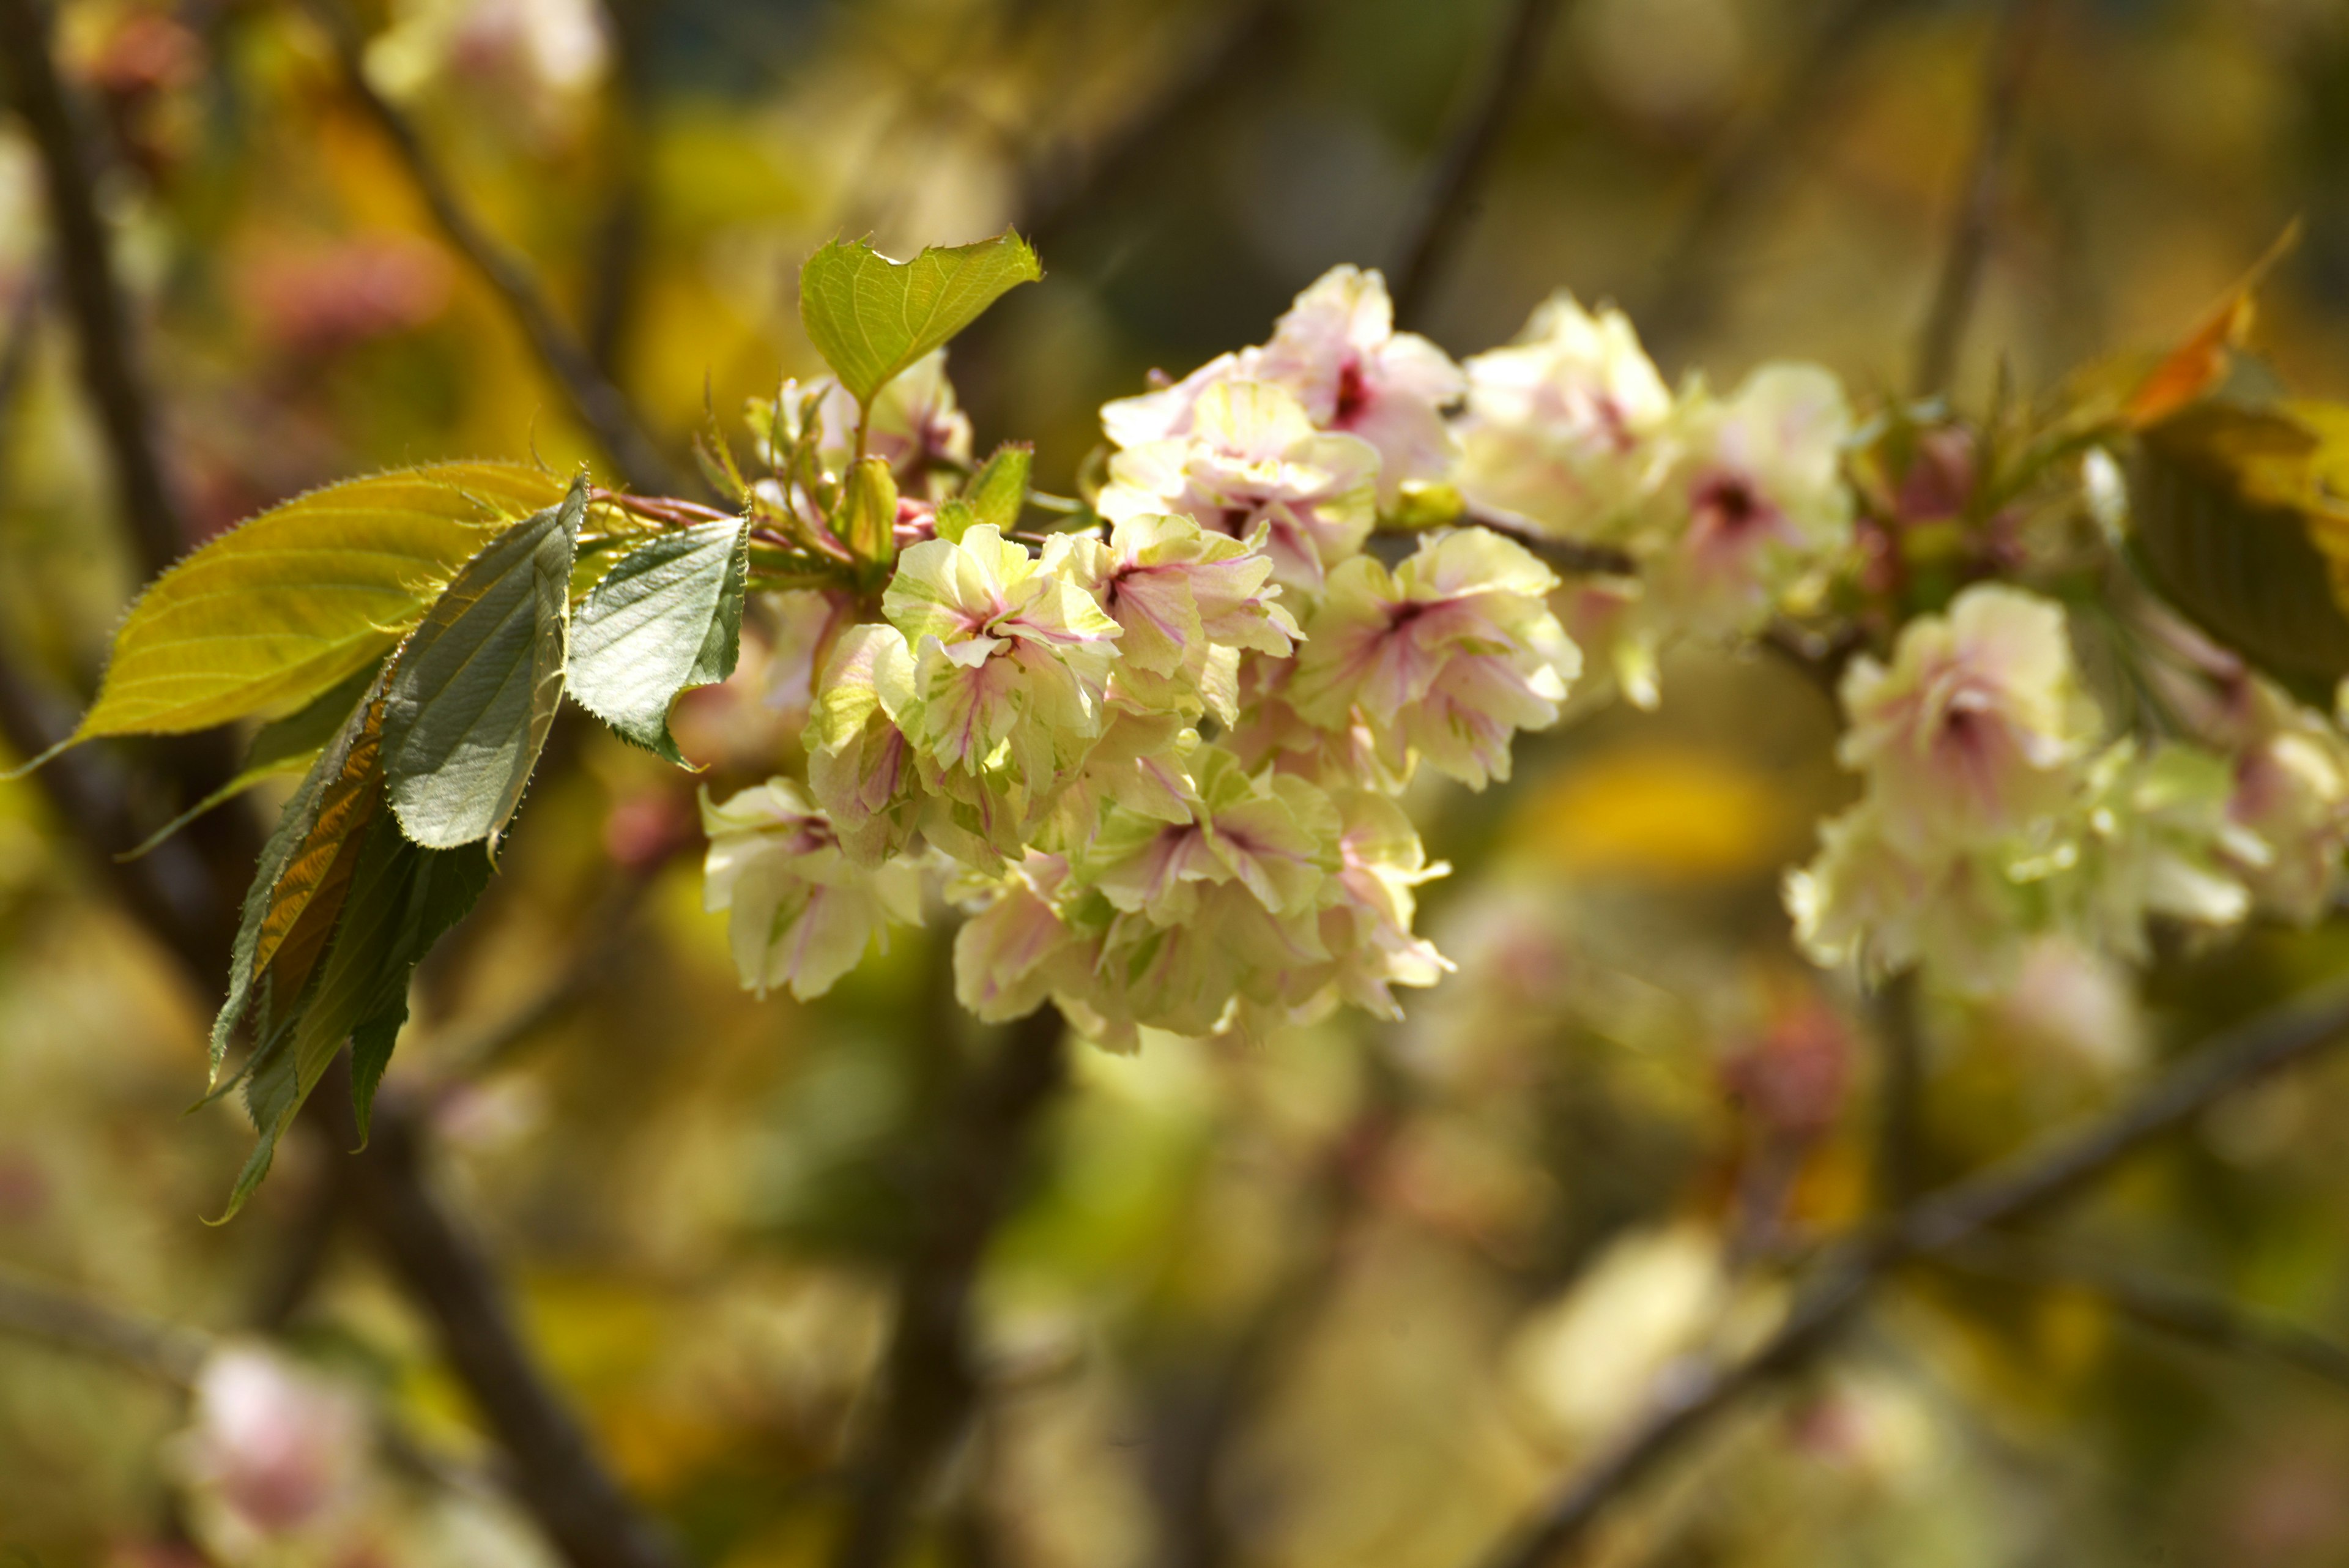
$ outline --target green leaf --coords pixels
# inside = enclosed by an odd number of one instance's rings
[[[347,1039],[351,1043],[354,1106],[363,1142],[368,1130],[374,1095],[408,1012],[408,989],[416,964],[476,903],[491,872],[486,856],[423,848],[408,841],[386,815],[377,811],[357,855],[341,919],[316,980],[299,1001],[297,1014],[264,1037],[245,1096],[259,1139],[234,1185],[223,1220],[234,1215],[269,1171],[275,1147]]]
[[[951,543],[959,544],[968,531],[981,520],[978,514],[969,503],[958,497],[940,503],[936,509],[934,525],[936,535]]]
[[[563,503],[509,528],[465,566],[414,632],[393,670],[383,721],[383,756],[390,805],[408,837],[427,847],[446,848],[497,836],[517,808],[559,705],[563,688],[569,581],[587,493],[583,474]]]
[[[2130,515],[2135,554],[2154,587],[2206,631],[2303,695],[2329,705],[2333,684],[2349,672],[2349,618],[2342,606],[2349,583],[2349,512],[2327,501],[2313,476],[2324,461],[2325,445],[2316,423],[2284,412],[2205,401],[2143,431],[2130,473]]]
[[[851,471],[843,487],[839,517],[835,521],[835,531],[864,570],[864,575],[870,582],[885,579],[895,559],[894,534],[899,496],[889,463],[884,459],[870,456],[858,462]]]
[[[688,765],[668,731],[667,711],[681,691],[723,681],[737,665],[748,568],[748,519],[701,524],[656,537],[618,560],[589,594],[574,617],[567,684],[572,696],[626,739],[681,765]]]
[[[172,819],[135,847],[116,856],[117,862],[130,862],[146,855],[192,821],[271,778],[306,771],[335,737],[355,706],[378,678],[378,669],[368,667],[344,681],[296,713],[263,726],[250,743],[243,768],[230,780]]]
[[[1032,444],[1007,442],[997,449],[967,485],[961,498],[975,514],[975,521],[990,524],[1007,536],[1015,530],[1026,504],[1033,452]]]
[[[561,479],[512,463],[448,463],[376,475],[317,490],[261,514],[203,545],[155,581],[136,602],[116,636],[111,659],[96,702],[71,737],[194,731],[252,715],[274,716],[297,711],[387,653],[470,558],[515,519],[561,498]]]
[[[811,340],[860,405],[868,406],[880,389],[926,353],[949,341],[1010,288],[1043,276],[1035,254],[1023,239],[1009,231],[995,238],[961,246],[925,248],[911,263],[891,262],[865,242],[829,242],[804,264],[801,276],[801,317]]]
[[[230,1034],[259,1001],[263,1016],[256,1033],[264,1043],[273,1033],[272,1013],[282,1015],[299,997],[340,911],[365,831],[378,812],[381,794],[380,738],[388,670],[349,714],[283,810],[278,825],[264,846],[233,943],[228,995],[213,1026],[210,1045],[212,1081],[216,1084]]]

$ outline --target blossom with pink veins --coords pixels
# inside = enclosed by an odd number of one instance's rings
[[[1866,655],[1853,660],[1840,691],[1849,724],[1837,753],[1846,765],[1867,772],[1889,836],[1912,857],[1942,844],[1976,844],[2009,836],[2032,821],[2060,813],[2082,784],[2081,764],[2100,726],[2100,715],[2079,684],[2061,606],[2023,590],[1984,583],[1961,592],[1946,615],[1919,617],[1903,628],[1889,667]]]
[[[1447,863],[1428,861],[1423,845],[1407,815],[1395,801],[1366,790],[1350,790],[1334,798],[1340,816],[1340,868],[1334,879],[1337,898],[1321,911],[1321,938],[1335,961],[1335,985],[1342,1000],[1382,1018],[1400,1020],[1403,1014],[1390,988],[1395,984],[1429,987],[1456,967],[1428,941],[1413,933],[1416,886],[1450,874]]]
[[[943,771],[975,775],[1006,767],[1031,795],[1041,795],[1059,774],[1081,760],[1087,742],[1101,732],[1108,679],[1123,628],[1064,574],[1071,540],[1051,540],[1040,560],[988,524],[978,524],[957,542],[936,538],[905,549],[883,598],[883,613],[905,639],[912,654],[911,701],[892,715],[916,753]]]
[[[1381,452],[1379,485],[1381,504],[1392,506],[1404,483],[1446,478],[1457,450],[1443,411],[1467,389],[1464,372],[1438,347],[1422,336],[1393,331],[1392,302],[1380,273],[1342,265],[1332,269],[1298,296],[1255,361],[1255,374],[1293,391],[1319,428],[1360,435]]]
[[[1685,403],[1675,427],[1680,455],[1668,487],[1676,522],[1645,562],[1653,607],[1679,629],[1704,635],[1749,634],[1769,620],[1790,586],[1850,546],[1854,503],[1840,472],[1841,454],[1854,423],[1839,381],[1817,366],[1774,363],[1756,369],[1731,399],[1716,401],[1700,392]]]
[[[1267,344],[1218,357],[1172,385],[1103,406],[1103,426],[1112,442],[1122,449],[1193,433],[1198,404],[1210,387],[1253,379],[1277,384],[1295,395],[1316,428],[1361,436],[1381,454],[1378,485],[1381,504],[1392,506],[1403,483],[1446,478],[1457,451],[1444,413],[1466,390],[1464,374],[1437,346],[1420,335],[1393,331],[1392,302],[1381,273],[1340,265],[1298,295]]]
[[[957,1001],[981,1021],[1000,1023],[1028,1014],[1043,1002],[1075,959],[1081,973],[1081,937],[1064,920],[1059,905],[1068,893],[1071,873],[1066,857],[1032,849],[1004,877],[983,884],[988,901],[965,922],[955,937],[954,954]]]
[[[1143,514],[1118,521],[1106,542],[1072,536],[1067,542],[1067,576],[1088,593],[1122,628],[1112,695],[1142,709],[1213,712],[1226,725],[1237,720],[1237,656],[1246,649],[1285,659],[1299,637],[1297,622],[1278,601],[1282,590],[1269,582],[1271,561],[1241,540],[1205,530],[1190,517]]]
[[[845,854],[831,822],[809,802],[794,782],[778,777],[714,805],[704,792],[700,811],[709,845],[705,866],[705,909],[728,912],[730,948],[744,985],[762,997],[771,989],[786,987],[801,1001],[822,995],[879,940],[885,948],[891,923],[919,925],[922,916],[920,877],[912,863],[895,858],[876,867],[860,867]]]
[[[1275,916],[1292,917],[1314,909],[1333,860],[1340,819],[1325,794],[1304,780],[1275,774],[1253,778],[1229,752],[1203,744],[1192,758],[1191,821],[1177,824],[1133,813],[1112,812],[1082,854],[1084,880],[1121,912],[1141,916],[1162,928],[1193,921],[1203,886],[1237,882]]]
[[[1540,729],[1555,722],[1569,680],[1580,672],[1580,654],[1548,607],[1545,596],[1558,585],[1554,572],[1524,547],[1487,529],[1471,528],[1431,537],[1392,573],[1373,557],[1360,556],[1339,568],[1311,621],[1287,699],[1304,719],[1329,729],[1343,728],[1357,716],[1369,726],[1391,768],[1401,773],[1413,753],[1439,770],[1475,787],[1509,774],[1511,737],[1519,729]]]
[[[1554,534],[1583,537],[1610,535],[1637,521],[1637,504],[1652,492],[1670,464],[1672,398],[1624,315],[1611,308],[1592,315],[1563,290],[1537,307],[1524,330],[1511,344],[1466,359],[1467,408],[1456,429],[1462,452],[1454,481],[1471,505]]]
[[[1316,593],[1330,568],[1359,553],[1375,521],[1379,451],[1359,436],[1319,431],[1294,394],[1268,381],[1233,380],[1209,385],[1196,400],[1188,433],[1139,443],[1111,456],[1108,484],[1095,501],[1101,514],[1112,522],[1174,513],[1189,516],[1205,529],[1247,542],[1272,560],[1274,579],[1286,587]]]

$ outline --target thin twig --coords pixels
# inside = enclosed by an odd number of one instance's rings
[[[2334,984],[2294,1000],[2218,1035],[2124,1106],[2085,1127],[1916,1202],[1874,1233],[1847,1241],[1830,1252],[1779,1330],[1739,1361],[1692,1372],[1588,1468],[1569,1479],[1485,1560],[1488,1568],[1543,1568],[1579,1542],[1614,1502],[1755,1391],[1803,1365],[1833,1339],[1886,1272],[1908,1259],[1942,1252],[2055,1202],[2099,1177],[2148,1143],[2181,1127],[2212,1104],[2274,1071],[2349,1040],[2349,986]]]
[[[202,1332],[126,1313],[11,1271],[0,1272],[0,1333],[29,1338],[101,1359],[177,1387],[191,1386],[212,1342]]]
[[[154,412],[140,371],[129,313],[117,275],[103,219],[97,209],[98,165],[57,71],[49,20],[41,0],[0,0],[0,77],[33,138],[42,165],[60,292],[76,333],[81,378],[107,443],[122,519],[146,576],[159,573],[176,560],[188,543],[156,446]]]
[[[1685,217],[1652,269],[1653,281],[1634,313],[1651,346],[1683,339],[1706,323],[1723,271],[1719,264],[1733,223],[1764,192],[1773,172],[1826,98],[1826,87],[1868,38],[1906,0],[1835,0],[1831,9],[1815,27],[1801,54],[1764,105],[1735,124],[1707,160]]]
[[[1423,317],[1432,291],[1461,242],[1475,211],[1494,154],[1519,101],[1537,76],[1545,47],[1562,0],[1514,0],[1477,89],[1434,162],[1396,252],[1398,258],[1391,279],[1397,321],[1415,325]]]
[[[1090,147],[1072,153],[1062,148],[1034,161],[1024,173],[1016,226],[1033,244],[1043,247],[1096,207],[1102,196],[1125,185],[1171,139],[1217,99],[1242,91],[1284,52],[1277,47],[1291,24],[1287,0],[1243,0],[1226,23],[1173,70],[1165,83],[1135,113]]]
[[[503,1016],[468,1033],[442,1049],[448,1064],[437,1099],[502,1069],[545,1028],[565,1015],[612,974],[613,962],[626,948],[634,921],[649,890],[672,857],[663,855],[621,869],[590,908],[571,944],[569,959],[530,997]]]
[[[2022,1283],[2077,1288],[2091,1293],[2122,1316],[2153,1331],[2226,1352],[2275,1361],[2349,1389],[2349,1345],[2291,1324],[2274,1321],[2218,1293],[2167,1281],[2151,1279],[2094,1264],[2061,1259],[1984,1236],[1935,1257],[1936,1263],[1961,1272]]]
[[[1986,59],[1982,118],[1957,213],[1926,320],[1920,332],[1913,390],[1920,397],[1946,390],[1978,292],[2000,202],[2002,178],[2019,119],[2024,89],[2054,9],[2054,0],[2009,0]]]
[[[1012,1027],[990,1061],[951,1103],[955,1116],[925,1188],[921,1226],[899,1287],[896,1319],[879,1377],[879,1407],[862,1458],[853,1468],[850,1518],[833,1559],[836,1568],[885,1568],[899,1555],[916,1501],[933,1470],[966,1424],[978,1397],[979,1380],[971,1338],[970,1301],[986,1250],[1006,1211],[1035,1123],[1065,1078],[1064,1027],[1056,1008],[1048,1003]]]
[[[394,1276],[433,1322],[441,1351],[510,1458],[513,1490],[573,1568],[676,1568],[679,1559],[623,1493],[595,1452],[585,1430],[533,1364],[487,1259],[433,1199],[421,1169],[420,1137],[409,1108],[388,1092],[378,1098],[370,1139],[344,1164],[343,1183],[357,1218],[377,1239]],[[350,1106],[347,1062],[338,1058],[303,1111],[341,1148],[353,1148],[359,1141]]]
[[[574,412],[608,454],[628,484],[640,491],[669,494],[680,488],[676,473],[648,435],[627,398],[600,371],[589,351],[556,314],[526,264],[478,220],[405,112],[378,91],[366,74],[360,36],[334,0],[306,0],[308,10],[333,42],[342,70],[345,88],[392,145],[442,234],[502,298],[543,366],[564,390]]]

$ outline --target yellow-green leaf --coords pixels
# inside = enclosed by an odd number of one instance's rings
[[[2349,507],[2329,497],[2322,479],[2331,466],[2321,410],[2252,410],[2225,403],[2197,403],[2142,431],[2131,473],[2131,518],[2137,554],[2156,588],[2213,636],[2302,692],[2325,697],[2349,669]]]
[[[511,522],[561,499],[563,480],[522,465],[465,462],[394,472],[326,487],[265,512],[203,545],[150,586],[120,627],[98,698],[72,737],[194,731],[253,715],[271,717],[295,711],[386,653],[470,559]]]
[[[801,276],[801,316],[812,342],[860,405],[868,405],[880,389],[926,354],[949,341],[1010,288],[1043,276],[1034,251],[1020,236],[1009,231],[992,239],[959,246],[926,248],[911,262],[898,263],[882,255],[864,241],[828,243],[804,264]]]
[[[835,531],[873,581],[885,577],[895,557],[894,534],[899,496],[890,466],[885,459],[867,457],[854,466],[844,485]]]

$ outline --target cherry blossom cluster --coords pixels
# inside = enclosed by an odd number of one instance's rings
[[[1311,1020],[1341,1002],[1395,1017],[1394,987],[1431,985],[1450,965],[1413,929],[1414,888],[1439,874],[1397,798],[1423,768],[1476,789],[1509,776],[1515,735],[1554,724],[1583,658],[1560,613],[1590,621],[1630,690],[1652,701],[1655,652],[1672,638],[1750,635],[1849,546],[1852,507],[1837,463],[1851,421],[1835,379],[1813,367],[1766,366],[1724,400],[1696,381],[1672,395],[1618,313],[1589,314],[1564,295],[1542,306],[1517,342],[1457,364],[1424,337],[1396,331],[1379,275],[1342,266],[1301,294],[1268,340],[1102,411],[1108,452],[1079,527],[1031,535],[970,520],[955,497],[971,465],[970,433],[936,354],[890,385],[865,416],[832,383],[790,384],[751,422],[838,474],[862,452],[888,459],[899,487],[894,574],[875,598],[830,589],[784,596],[777,655],[784,692],[807,706],[806,771],[707,805],[709,905],[725,910],[745,984],[819,995],[936,891],[965,913],[955,948],[959,998],[982,1019],[1009,1019],[1050,1002],[1088,1038],[1129,1048],[1145,1029],[1193,1036]],[[1553,539],[1603,548],[1628,569],[1568,587],[1541,553]],[[805,504],[765,481],[756,504],[780,515]]]
[[[1839,756],[1866,781],[1861,801],[1823,826],[1818,858],[1789,878],[1787,893],[1802,945],[1822,963],[1854,960],[1877,975],[1920,966],[1941,988],[1981,995],[2012,985],[2029,943],[2052,934],[2131,961],[2147,959],[2148,922],[2158,916],[2204,929],[2232,926],[2257,910],[2301,922],[2314,919],[2333,899],[2349,833],[2349,746],[2331,725],[2265,685],[2240,677],[2234,700],[2209,711],[2210,741],[2118,736],[2083,683],[2063,607],[2016,587],[1985,583],[1961,592],[1945,615],[1920,616],[1905,626],[1889,663],[1859,657],[1840,689],[1847,724]]]

